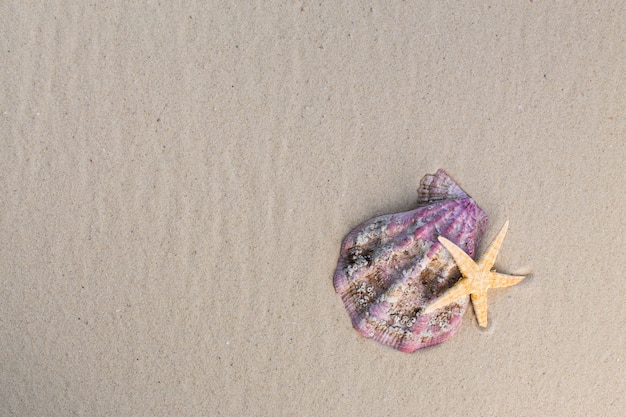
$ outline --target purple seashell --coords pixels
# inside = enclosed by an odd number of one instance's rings
[[[346,236],[342,243],[339,261],[334,276],[334,288],[341,297],[355,329],[362,335],[404,352],[410,352],[445,341],[458,330],[469,301],[468,296],[432,313],[421,314],[425,307],[457,282],[461,276],[453,258],[438,240],[438,236],[444,236],[461,248],[473,258],[478,244],[484,232],[488,219],[486,213],[441,169],[434,175],[427,175],[422,179],[418,192],[418,208],[407,212],[375,217],[359,225]]]

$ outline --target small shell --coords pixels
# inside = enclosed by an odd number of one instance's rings
[[[364,336],[404,352],[410,352],[445,341],[458,330],[469,301],[469,296],[431,314],[422,314],[424,307],[457,282],[461,275],[453,259],[437,239],[441,235],[452,241],[473,257],[478,243],[484,232],[488,219],[484,211],[441,169],[434,175],[426,175],[422,180],[418,192],[418,202],[421,207],[407,212],[376,217],[359,225],[346,236],[342,243],[339,261],[334,276],[334,288],[341,297],[355,329]]]

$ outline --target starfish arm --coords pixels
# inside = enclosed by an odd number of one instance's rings
[[[439,235],[438,239],[441,244],[449,251],[453,258],[462,275],[466,277],[472,277],[476,271],[476,264],[472,258],[460,248],[455,244],[449,240]]]
[[[520,276],[503,274],[494,272],[491,272],[489,279],[489,288],[494,288],[507,287],[515,285],[522,281],[526,276]]]
[[[449,289],[432,303],[428,305],[424,311],[424,313],[430,313],[436,310],[454,302],[468,295],[469,293],[468,289],[464,286],[466,280],[462,279]]]
[[[486,252],[479,258],[478,264],[480,268],[488,271],[491,270],[495,262],[496,257],[499,251],[503,241],[508,229],[509,221],[507,220],[501,230],[496,237],[492,242]]]
[[[485,290],[478,293],[472,293],[471,298],[473,307],[479,326],[484,328],[487,327],[487,291]]]

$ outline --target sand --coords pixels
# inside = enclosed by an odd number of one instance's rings
[[[625,302],[626,17],[622,1],[549,2],[538,1],[248,2],[137,2],[7,1],[0,6],[0,27],[2,31],[0,193],[0,416],[365,416],[619,416],[626,410]],[[480,330],[470,307],[460,332],[441,345],[406,355],[358,335],[331,283],[342,239],[355,225],[374,216],[414,208],[420,178],[443,167],[491,217],[481,251],[508,218],[511,225],[495,267],[506,273],[533,273],[523,284],[489,292],[489,328]]]

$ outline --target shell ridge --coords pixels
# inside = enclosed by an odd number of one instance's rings
[[[474,200],[468,197],[460,202],[461,209],[459,214],[455,216],[453,220],[441,234],[442,236],[447,238],[460,247],[473,258],[475,253],[476,246],[481,239],[484,232],[484,225],[486,225],[487,217],[485,213],[478,207]]]
[[[427,175],[422,178],[418,192],[418,204],[429,204],[438,201],[466,197],[467,195],[449,175],[440,169],[433,175]]]
[[[458,216],[460,209],[459,205],[454,202],[447,202],[442,205],[439,210],[437,210],[433,216],[427,219],[423,226],[415,230],[413,233],[414,239],[433,239],[437,243],[436,239],[441,233],[440,229],[445,229],[453,222],[456,216]]]

